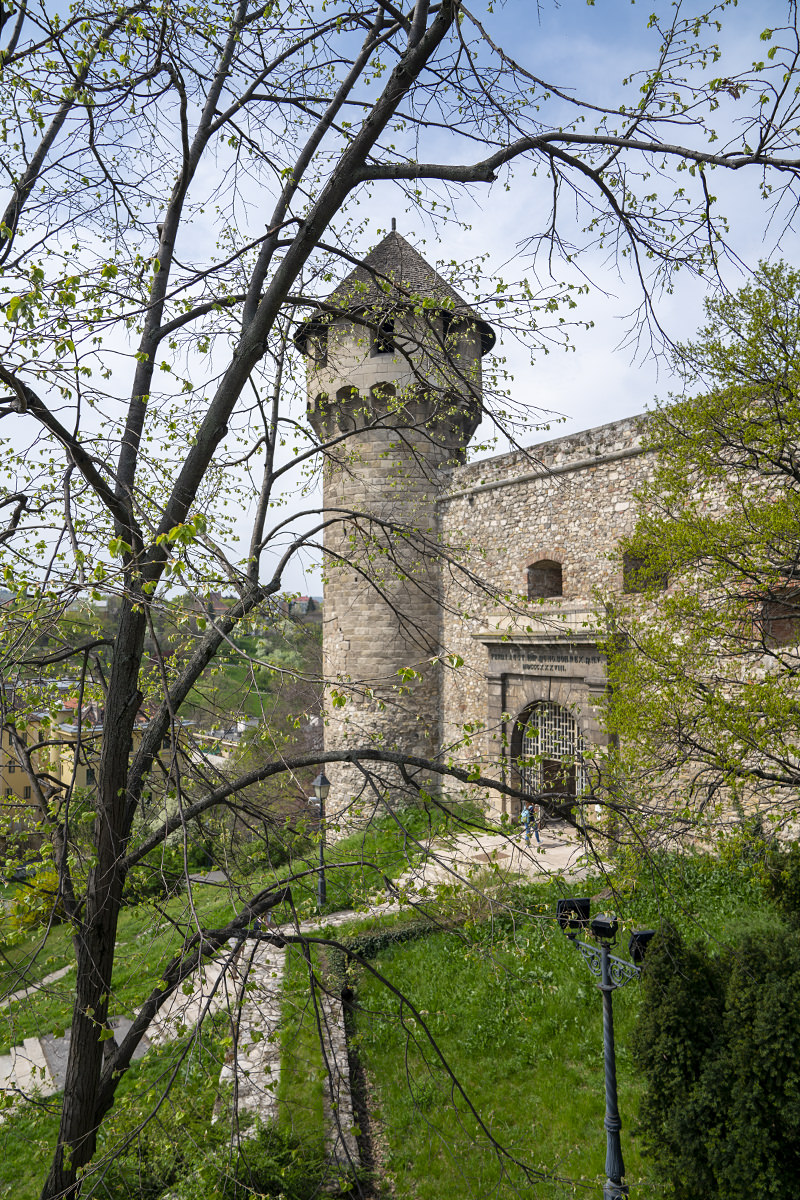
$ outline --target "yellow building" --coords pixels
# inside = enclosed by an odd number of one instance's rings
[[[37,830],[41,817],[36,781],[45,799],[56,798],[70,788],[90,790],[95,783],[97,758],[102,730],[102,711],[94,701],[83,706],[79,725],[76,720],[78,703],[73,697],[66,697],[53,714],[35,713],[26,717],[24,728],[14,728],[13,719],[7,719],[0,729],[0,842],[5,842],[9,834],[27,832],[33,849],[41,843],[41,835]],[[28,754],[37,780],[33,780],[25,764],[25,753],[17,752],[20,745]]]

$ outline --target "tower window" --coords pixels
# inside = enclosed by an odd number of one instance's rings
[[[395,349],[394,328],[394,322],[391,318],[381,322],[376,329],[373,337],[372,350],[373,355],[393,353]]]
[[[313,337],[309,338],[308,344],[310,353],[316,367],[321,368],[327,366],[328,360],[328,327],[322,327],[315,330]]]
[[[543,559],[527,567],[527,593],[529,599],[557,597],[563,595],[562,568],[560,563],[553,560]]]

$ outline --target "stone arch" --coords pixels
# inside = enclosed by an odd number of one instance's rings
[[[370,391],[373,400],[377,402],[385,401],[396,398],[397,393],[395,383],[379,381],[371,386]]]
[[[561,561],[550,558],[541,558],[527,567],[526,575],[528,599],[559,597],[563,595],[563,574]]]
[[[351,385],[345,385],[337,389],[336,397],[337,402],[359,401],[360,397],[359,390]]]
[[[536,700],[521,711],[515,721],[511,739],[512,782],[525,793],[536,798],[549,809],[569,808],[588,788],[586,761],[588,743],[574,714],[568,708],[548,700]]]

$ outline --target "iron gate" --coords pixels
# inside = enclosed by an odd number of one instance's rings
[[[522,727],[521,751],[518,764],[522,790],[529,794],[553,793],[579,797],[588,789],[588,778],[584,755],[587,747],[576,721],[566,709],[549,702],[541,702],[532,708],[520,723]]]

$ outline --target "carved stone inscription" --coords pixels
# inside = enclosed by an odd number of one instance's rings
[[[522,645],[510,643],[496,644],[488,645],[489,657],[489,671],[491,675],[510,673],[523,675],[572,676],[584,677],[604,668],[605,658],[594,646],[574,646],[559,644]]]

